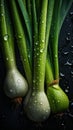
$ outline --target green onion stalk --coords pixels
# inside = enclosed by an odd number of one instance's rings
[[[36,122],[40,122],[45,120],[49,117],[50,113],[50,107],[49,102],[47,98],[46,94],[44,90],[44,86],[45,74],[45,70],[46,54],[47,46],[45,42],[46,27],[47,11],[48,0],[42,0],[41,4],[41,9],[40,9],[41,11],[40,16],[39,23],[37,23],[37,18],[36,7],[35,0],[32,0],[32,8],[33,12],[32,15],[33,21],[32,19],[33,23],[33,37],[34,35],[33,44],[33,61],[32,66],[33,64],[32,73],[33,76],[32,77],[33,82],[32,80],[32,92],[29,100],[25,111],[29,119],[34,121]]]
[[[73,0],[67,1],[69,0],[62,0],[58,1],[60,0],[57,1],[55,0],[53,15],[51,29],[50,33],[50,37],[48,41],[49,41],[49,47],[50,45],[49,49],[50,47],[49,53],[51,50],[51,53],[49,55],[51,54],[52,58],[50,58],[52,60],[50,60],[51,62],[51,68],[48,66],[50,65],[47,61],[46,74],[45,73],[46,77],[46,82],[45,80],[47,88],[46,91],[48,99],[50,103],[51,109],[52,112],[55,113],[61,112],[67,109],[68,109],[69,105],[69,99],[65,92],[63,91],[59,85],[59,69],[58,54],[58,44],[60,31],[64,20],[66,16],[68,11],[70,8],[73,1]],[[49,73],[49,69],[52,69],[50,71],[54,73]],[[50,78],[51,76],[52,77],[51,79],[53,80],[50,80]],[[48,58],[48,62],[49,60],[49,59],[50,55]]]
[[[6,3],[4,0],[0,0],[0,26],[1,42],[2,52],[3,56],[6,69],[6,75],[4,85],[4,91],[7,96],[12,99],[18,102],[19,104],[22,100],[22,96],[23,98],[26,94],[28,90],[28,85],[26,80],[22,75],[17,68],[16,63],[14,49],[14,44],[13,31],[11,26],[13,25],[11,23],[9,11]]]
[[[16,37],[16,41],[21,57],[21,58],[23,65],[25,73],[26,78],[28,82],[29,86],[31,86],[32,82],[32,75],[31,71],[30,62],[28,55],[27,46],[27,41],[25,36],[25,32],[20,19],[19,13],[18,10],[19,12],[17,4],[15,0],[11,0],[13,1],[9,1],[10,9],[13,22],[13,25]],[[26,18],[27,20],[27,17]]]

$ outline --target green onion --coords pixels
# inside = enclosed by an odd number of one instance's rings
[[[59,1],[59,0],[57,1],[55,0],[54,10],[53,13],[52,24],[51,29],[50,36],[49,40],[50,48],[52,55],[51,55],[52,57],[51,64],[54,66],[52,67],[54,71],[53,70],[53,74],[51,74],[52,78],[51,79],[53,80],[50,80],[50,77],[49,68],[47,65],[46,72],[47,72],[46,75],[47,79],[46,77],[47,92],[47,96],[50,103],[51,109],[51,110],[53,113],[57,113],[65,110],[69,107],[69,101],[68,97],[62,89],[60,88],[59,83],[59,69],[58,54],[58,43],[60,31],[64,20],[70,7],[71,7],[72,1],[65,1],[67,0],[61,1],[63,0]],[[49,62],[48,64],[50,65]]]
[[[34,22],[33,26],[34,30],[34,38],[33,49],[34,47],[33,54],[33,69],[32,67],[33,75],[32,92],[26,108],[26,111],[27,115],[29,118],[30,119],[36,122],[43,121],[48,118],[48,117],[50,113],[50,108],[48,100],[44,90],[44,86],[45,74],[45,70],[46,54],[46,46],[45,42],[46,26],[47,10],[48,0],[42,0],[41,5],[42,3],[41,8],[40,19],[38,27],[37,29],[37,24],[36,25],[37,21],[36,14],[35,2],[36,1],[32,0],[33,12],[35,13],[34,16]],[[38,28],[38,33],[37,35],[37,30]],[[38,42],[37,40],[38,38]]]
[[[17,99],[15,98],[21,98],[26,95],[28,89],[28,85],[27,82],[20,72],[18,70],[16,66],[16,64],[14,50],[13,44],[14,44],[13,34],[11,26],[11,22],[9,17],[10,17],[7,7],[7,6],[4,0],[0,0],[0,28],[2,47],[2,51],[5,63],[6,69],[6,75],[4,85],[4,91],[6,95],[10,98],[15,99],[13,98]]]
[[[19,15],[17,5],[16,7],[16,2],[13,0],[9,2],[11,11],[12,18],[13,22],[13,25],[15,29],[15,33],[17,41],[17,43],[21,57],[21,58],[25,72],[26,78],[28,82],[29,86],[31,86],[32,82],[32,76],[29,60],[27,50],[27,44],[24,30],[21,23]]]

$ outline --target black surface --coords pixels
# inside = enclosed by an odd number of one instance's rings
[[[73,130],[73,4],[69,12],[69,13],[66,18],[62,27],[61,34],[60,32],[59,47],[59,56],[60,74],[60,85],[62,88],[67,94],[70,100],[70,106],[68,110],[63,113],[59,115],[51,115],[48,120],[42,123],[38,124],[32,122],[28,120],[26,116],[24,115],[23,110],[23,106],[21,105],[17,108],[14,107],[11,101],[8,97],[6,97],[3,91],[3,86],[5,75],[5,69],[2,56],[0,52],[0,130],[6,129],[15,130],[22,130],[26,129],[33,130],[50,130],[54,129],[65,130]],[[23,74],[23,71],[20,59],[19,58],[17,53],[17,61],[18,67]]]

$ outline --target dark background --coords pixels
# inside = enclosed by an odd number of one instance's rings
[[[49,119],[42,123],[37,124],[27,119],[28,118],[24,115],[22,105],[20,105],[16,108],[8,97],[6,97],[3,91],[3,86],[5,75],[5,69],[3,60],[2,56],[1,52],[0,54],[0,130],[6,129],[15,130],[22,130],[26,129],[33,130],[45,130],[49,129],[50,130],[54,129],[65,130],[73,130],[73,4],[64,22],[60,33],[59,44],[59,57],[60,75],[60,85],[64,91],[65,91],[68,96],[70,100],[70,105],[68,110],[63,113],[59,114],[53,115],[50,116]],[[23,74],[22,64],[20,60],[18,50],[17,53],[17,62],[18,68]],[[1,51],[1,47],[0,49],[0,53]]]

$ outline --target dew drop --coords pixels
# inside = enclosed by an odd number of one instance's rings
[[[67,89],[65,89],[65,92],[68,93],[70,91]]]
[[[73,107],[73,101],[71,104],[71,107]]]
[[[36,51],[35,47],[34,50],[35,51]]]
[[[72,64],[72,62],[71,64],[68,60],[64,65],[67,65],[71,66]]]
[[[42,43],[44,43],[44,39],[42,39]]]
[[[33,101],[36,103],[37,103],[37,100]]]
[[[4,41],[7,41],[8,39],[8,34],[4,35]]]
[[[22,37],[22,35],[18,35],[18,38],[21,39]]]
[[[13,61],[13,59],[10,60]]]
[[[11,94],[13,91],[11,88],[10,90]]]
[[[1,8],[3,5],[4,4],[0,4]]]
[[[35,54],[38,56],[39,54],[40,53]]]
[[[59,103],[61,101],[58,100],[57,102]]]
[[[60,124],[63,126],[64,126],[64,123]]]
[[[35,80],[33,80],[33,83],[35,83]]]
[[[57,55],[55,55],[55,58],[57,58]]]
[[[8,62],[8,57],[6,59]]]
[[[68,13],[71,15],[69,16],[73,16],[73,12]]]
[[[1,13],[1,16],[4,16],[4,13]]]
[[[36,42],[35,45],[38,45],[38,42]]]
[[[29,53],[28,58],[30,58],[30,54]]]
[[[48,110],[46,110],[46,113],[48,113]]]
[[[71,71],[72,76],[73,75],[73,71]]]
[[[21,84],[21,80],[19,78],[17,81],[18,84]]]
[[[73,48],[73,45],[71,45],[71,48]]]
[[[41,101],[40,105],[44,104],[42,103]]]
[[[65,56],[66,55],[70,53],[69,52],[65,51],[67,52],[63,52]]]
[[[32,96],[35,96],[35,93],[33,91]]]
[[[62,77],[66,76],[64,74],[60,72],[60,76]]]
[[[42,20],[42,25],[44,22],[44,20]]]
[[[26,59],[23,60],[26,61]]]
[[[66,41],[68,44],[71,40],[71,38],[70,37],[66,37]]]
[[[42,50],[41,48],[40,53],[43,53],[43,49]]]
[[[38,64],[38,67],[40,67],[40,64]]]

